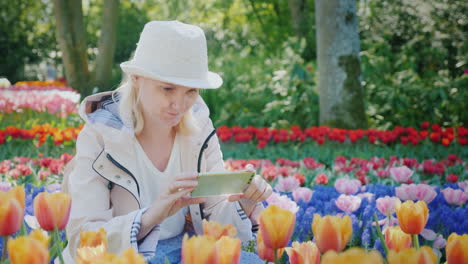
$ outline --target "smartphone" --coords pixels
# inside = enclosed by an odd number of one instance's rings
[[[225,195],[238,194],[243,193],[250,183],[255,175],[255,172],[251,171],[235,171],[233,172],[218,172],[200,173],[198,177],[198,184],[196,188],[191,192],[191,197],[199,197],[220,196]]]

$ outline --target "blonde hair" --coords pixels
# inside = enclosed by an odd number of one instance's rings
[[[134,132],[137,136],[143,130],[144,126],[144,122],[142,110],[139,95],[139,87],[133,84],[132,79],[127,74],[123,73],[124,75],[121,83],[117,89],[112,93],[112,97],[116,102],[115,95],[117,93],[119,93],[119,112],[122,120],[125,122],[125,120],[131,120]],[[176,126],[176,131],[181,133],[185,135],[192,135],[200,131],[192,114],[189,109],[183,116],[180,122]]]

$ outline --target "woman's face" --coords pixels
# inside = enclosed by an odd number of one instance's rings
[[[194,104],[198,96],[198,89],[173,84],[138,76],[135,76],[133,80],[139,87],[139,98],[145,118],[150,118],[162,125],[173,127],[179,123],[184,115]]]

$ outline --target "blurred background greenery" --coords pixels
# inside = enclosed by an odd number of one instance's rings
[[[317,88],[316,37],[314,1],[304,0],[303,14],[306,22],[301,32],[294,28],[290,0],[199,0],[181,1],[134,0],[120,2],[117,29],[117,37],[111,79],[108,86],[98,90],[110,90],[117,87],[121,79],[119,63],[130,58],[144,24],[150,20],[177,20],[198,25],[205,30],[208,42],[210,69],[221,74],[224,80],[223,88],[215,91],[204,91],[202,95],[210,107],[215,125],[225,125],[285,127],[295,124],[305,127],[319,124],[319,93]],[[370,127],[388,129],[396,125],[418,127],[423,120],[447,126],[468,125],[467,103],[468,97],[468,2],[460,0],[358,0],[357,5],[361,51],[362,85],[364,89],[366,116]],[[0,55],[0,74],[13,81],[45,79],[47,65],[57,70],[57,77],[63,76],[62,56],[55,37],[55,24],[53,3],[49,0],[0,0]],[[90,1],[82,1],[84,24],[86,31],[88,61],[92,69],[96,57],[101,27],[104,1]]]

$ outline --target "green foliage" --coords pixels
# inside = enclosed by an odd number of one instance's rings
[[[360,19],[363,77],[365,81],[364,87],[368,104],[367,112],[373,127],[389,128],[396,125],[409,126],[416,126],[423,121],[448,125],[462,124],[466,126],[468,122],[468,114],[464,111],[468,94],[468,76],[463,74],[464,69],[468,68],[468,44],[465,39],[468,31],[468,5],[463,1],[411,1],[407,0],[389,1],[369,0],[361,3]]]
[[[211,60],[215,72],[218,68],[223,74],[224,83],[222,88],[214,91],[204,91],[202,95],[209,106],[216,125],[224,124],[245,126],[249,125],[262,126],[285,127],[293,124],[314,125],[318,123],[318,98],[311,71],[308,71],[303,59],[299,55],[305,44],[293,38],[285,41],[281,49],[273,55],[262,46],[254,42],[247,46],[238,45],[227,31],[218,31],[212,34],[218,37],[210,41],[219,42],[220,50],[211,50],[215,58]],[[217,47],[214,43],[212,46]]]
[[[37,63],[45,60],[50,57],[49,53],[56,50],[56,42],[54,36],[55,29],[50,19],[52,12],[51,8],[47,6],[44,1],[26,0],[19,0],[14,2],[6,1],[0,1],[0,38],[0,76],[6,77],[13,83],[19,81],[30,79],[37,79],[36,72],[25,70],[25,64]]]

